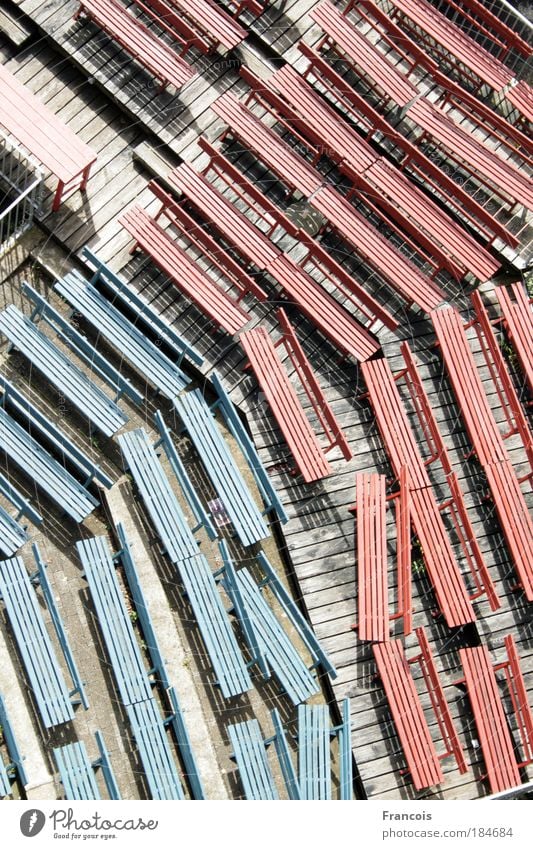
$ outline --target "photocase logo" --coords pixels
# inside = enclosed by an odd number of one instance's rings
[[[23,835],[27,837],[33,837],[39,834],[45,825],[46,818],[43,812],[37,809],[32,809],[23,813],[20,819],[20,829]]]

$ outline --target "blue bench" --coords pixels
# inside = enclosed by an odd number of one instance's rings
[[[343,720],[340,726],[330,728],[329,710],[327,705],[299,705],[298,710],[298,761],[299,783],[302,799],[311,800],[328,800],[332,799],[331,774],[331,756],[330,743],[332,737],[339,736],[340,766],[340,800],[351,800],[353,786],[349,699],[343,701]]]
[[[179,366],[184,357],[199,368],[203,363],[203,357],[188,343],[166,322],[161,318],[154,308],[133,291],[129,284],[109,269],[107,265],[95,254],[88,247],[84,247],[81,252],[82,257],[92,273],[90,283],[96,288],[100,287],[110,294],[113,304],[117,304],[123,312],[130,313],[133,317],[135,326],[140,325],[145,335],[149,334],[157,347],[166,347],[170,353],[172,360],[176,359]]]
[[[88,322],[97,330],[99,334],[129,362],[146,380],[166,397],[172,399],[189,383],[189,379],[175,363],[131,321],[123,315],[117,307],[107,301],[104,296],[77,272],[73,271],[55,285],[55,290]],[[179,360],[182,355],[178,352]]]
[[[5,454],[75,521],[82,522],[100,502],[81,484],[25,430],[0,407],[0,447]]]
[[[204,527],[210,540],[214,540],[218,535],[209,513],[203,506],[201,501],[172,440],[170,431],[158,409],[155,413],[155,422],[160,435],[159,439],[155,444],[156,450],[162,444],[175,476],[179,483],[198,524],[193,529],[193,534],[202,527]]]
[[[148,669],[145,665],[115,572],[114,558],[109,548],[106,538],[102,536],[82,540],[76,543],[78,553],[89,588],[120,693],[122,704],[127,705],[152,698],[152,688]]]
[[[140,758],[153,800],[184,800],[184,795],[182,786],[172,754],[168,739],[164,722],[161,717],[158,707],[154,699],[150,699],[125,706],[126,710]]]
[[[11,726],[4,700],[0,693],[0,724],[10,760],[7,764],[0,757],[0,797],[11,796],[11,788],[12,782],[17,776],[24,787],[28,782],[23,765],[23,758],[20,753],[16,739]]]
[[[318,640],[311,626],[305,618],[279,578],[263,551],[259,551],[257,558],[265,577],[259,584],[259,588],[269,587],[272,591],[304,643],[307,647],[316,665],[320,664],[326,673],[332,678],[337,677],[337,672]]]
[[[107,383],[115,393],[116,402],[123,394],[136,404],[143,404],[144,396],[136,390],[128,379],[123,376],[76,328],[27,283],[23,283],[22,292],[35,306],[29,319],[36,325],[40,320],[44,321],[69,349],[88,366],[90,372],[95,374]]]
[[[80,368],[24,315],[11,303],[7,308],[0,313],[0,331],[46,378],[77,409],[97,428],[107,436],[111,436],[128,421],[126,414],[92,382]]]
[[[204,399],[200,390],[196,389],[174,399],[174,406],[184,428],[188,433],[221,501],[232,522],[238,537],[245,546],[252,545],[269,536],[269,530],[236,463],[227,443],[217,425],[210,407]]]
[[[287,696],[296,705],[305,702],[308,698],[319,691],[319,686],[272,610],[263,597],[259,587],[246,567],[236,571],[231,560],[226,544],[222,541],[219,545],[224,565],[221,571],[223,585],[232,601],[234,612],[238,617],[244,636],[253,658],[261,670],[264,678],[269,678],[271,671],[276,676]]]
[[[95,777],[95,770],[101,766],[110,800],[120,800],[121,796],[114,775],[107,750],[104,743],[101,733],[97,730],[96,738],[100,756],[95,760],[91,761],[87,752],[85,745],[82,741],[53,749],[53,753],[67,800],[98,800],[102,799]]]
[[[173,728],[178,744],[193,798],[200,801],[206,797],[192,748],[184,717],[175,691],[170,683],[166,669],[166,665],[161,652],[139,579],[137,568],[131,553],[129,543],[122,523],[117,523],[116,528],[121,547],[120,557],[142,629],[144,641],[147,646],[157,678],[169,697],[171,714],[167,721]]]
[[[198,552],[198,545],[187,523],[181,507],[158,458],[155,448],[151,444],[145,431],[141,428],[119,435],[118,440],[126,467],[130,471],[161,542],[162,547],[172,562],[176,563],[188,557],[195,556]]]
[[[216,582],[208,562],[203,554],[198,553],[196,556],[177,563],[182,583],[192,608],[209,655],[222,695],[226,698],[237,696],[252,689],[252,683],[248,669],[239,646],[228,615],[222,602]]]
[[[22,416],[26,421],[28,430],[34,435],[38,434],[41,442],[52,446],[63,462],[67,462],[72,465],[84,480],[84,487],[94,480],[107,489],[111,488],[113,481],[80,449],[76,446],[64,432],[41,412],[36,406],[2,375],[0,375],[0,390],[3,394],[0,402],[6,411],[14,410],[19,420]],[[36,520],[36,516],[27,512],[28,517],[38,525],[42,519]],[[25,509],[20,508],[23,514]]]
[[[216,372],[212,372],[210,378],[218,397],[212,409],[219,409],[227,426],[240,448],[252,473],[266,505],[266,512],[274,509],[279,520],[284,523],[288,522],[288,517],[268,474],[261,461],[258,453],[235,407]]]
[[[53,596],[46,574],[46,567],[41,558],[37,546],[33,545],[38,571],[30,579],[23,561],[19,556],[0,562],[0,594],[5,606],[28,678],[33,696],[37,704],[44,726],[48,728],[74,720],[72,696],[77,695],[76,703],[80,702],[87,708],[88,704]],[[69,691],[41,613],[35,592],[32,586],[32,581],[40,584],[70,673],[75,687]]]
[[[152,797],[156,799],[184,799],[183,791],[159,708],[152,695],[151,678],[155,670],[146,668],[115,572],[114,557],[104,536],[79,541],[76,545],[93,600],[115,676],[122,703],[126,708],[132,731]]]
[[[302,799],[307,800],[332,800],[331,787],[330,721],[328,705],[298,705],[298,769],[299,781]]]
[[[227,730],[232,747],[232,758],[236,761],[244,791],[247,800],[278,800],[279,796],[267,756],[267,746],[263,738],[260,726],[257,719],[247,721],[228,726]]]

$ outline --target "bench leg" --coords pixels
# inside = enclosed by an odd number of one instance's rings
[[[80,185],[80,191],[85,192],[86,190],[87,184],[92,166],[90,165],[83,170],[82,175],[82,181]]]
[[[54,199],[52,207],[52,211],[55,212],[60,208],[61,202],[64,189],[64,183],[59,180]]]

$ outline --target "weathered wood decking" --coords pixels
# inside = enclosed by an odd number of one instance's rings
[[[134,201],[146,206],[152,202],[146,186],[150,176],[133,154],[136,147],[159,149],[168,160],[179,157],[194,162],[199,154],[195,139],[203,132],[213,139],[221,129],[208,105],[222,91],[243,89],[232,57],[199,58],[200,76],[175,97],[168,94],[157,95],[148,78],[88,25],[75,24],[70,20],[77,3],[23,0],[18,5],[39,26],[44,37],[13,59],[8,67],[99,153],[86,198],[75,194],[58,214],[46,217],[43,224],[66,252],[65,271],[86,242],[129,279],[205,356],[205,375],[216,367],[248,420],[255,440],[291,517],[283,532],[287,555],[293,565],[301,593],[313,625],[340,674],[332,685],[335,699],[351,696],[354,756],[368,797],[407,798],[414,794],[408,778],[399,774],[404,763],[381,685],[375,681],[371,649],[360,643],[351,627],[356,620],[354,521],[347,508],[354,500],[355,470],[390,471],[369,403],[357,399],[363,388],[356,364],[338,362],[337,353],[293,310],[289,311],[334,411],[346,433],[354,454],[354,460],[333,459],[334,474],[314,486],[306,486],[282,469],[288,452],[251,376],[242,374],[243,354],[236,342],[213,328],[146,260],[129,257],[129,239],[117,224],[117,216]],[[484,765],[472,743],[475,729],[467,699],[451,682],[461,676],[457,649],[476,634],[499,654],[506,632],[515,634],[530,695],[533,691],[533,629],[531,615],[520,595],[511,591],[515,576],[489,505],[480,503],[483,487],[474,465],[461,457],[469,446],[438,356],[431,348],[432,338],[430,323],[394,302],[392,306],[401,320],[400,334],[380,333],[383,349],[393,369],[399,367],[399,339],[408,338],[417,354],[426,387],[467,498],[471,518],[502,603],[501,609],[492,613],[486,601],[476,602],[477,622],[467,635],[453,634],[431,614],[434,601],[422,567],[414,577],[414,625],[426,625],[462,740],[468,743],[467,761],[475,765],[464,777],[445,760],[446,781],[438,791],[426,795],[437,798],[474,798],[487,792],[479,777]],[[275,65],[277,55],[296,63],[295,43],[305,34],[311,44],[315,37],[307,14],[314,0],[300,0],[269,11],[251,27],[256,34],[235,54],[261,74]],[[273,323],[274,303],[252,305],[253,322]],[[526,458],[515,438],[509,442],[517,473],[526,473]],[[449,284],[449,299],[464,311],[468,305],[460,286]],[[490,401],[499,420],[503,420],[494,391]],[[257,173],[254,164],[242,156],[239,164],[250,164],[250,173]],[[434,471],[435,486],[442,486],[443,477]],[[8,47],[1,54],[7,59],[11,54]],[[111,97],[122,105],[119,113]]]

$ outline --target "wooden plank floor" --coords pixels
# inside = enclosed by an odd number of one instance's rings
[[[360,643],[351,627],[356,619],[354,521],[347,508],[354,500],[355,470],[389,471],[388,463],[368,404],[357,400],[363,386],[355,363],[339,363],[335,352],[293,308],[288,309],[328,398],[352,446],[354,459],[348,463],[332,455],[333,474],[323,482],[307,487],[286,472],[287,450],[252,377],[242,374],[243,355],[236,341],[214,329],[147,260],[129,255],[130,240],[117,224],[117,216],[134,201],[150,209],[155,205],[146,187],[150,176],[134,158],[133,150],[142,142],[194,161],[197,155],[195,140],[202,131],[212,138],[217,128],[208,106],[221,91],[242,89],[236,69],[217,57],[178,97],[163,95],[154,110],[153,90],[123,55],[94,37],[89,25],[73,25],[70,19],[76,3],[24,1],[18,4],[48,36],[12,58],[8,47],[2,53],[12,71],[99,153],[87,196],[73,195],[58,214],[46,216],[44,224],[65,251],[65,271],[86,242],[156,305],[158,311],[204,354],[206,375],[216,368],[247,417],[257,445],[291,518],[283,530],[286,547],[311,621],[339,671],[332,689],[337,700],[351,696],[354,753],[368,797],[407,798],[415,795],[407,777],[399,774],[404,763],[380,684],[375,682],[370,648]],[[496,524],[486,506],[480,503],[480,482],[473,466],[462,458],[468,442],[438,358],[430,347],[432,336],[428,322],[397,303],[393,306],[401,320],[400,334],[380,333],[382,347],[393,369],[399,367],[399,340],[409,339],[421,361],[425,384],[463,486],[475,529],[503,606],[493,613],[485,601],[476,603],[476,632],[498,655],[509,630],[516,636],[529,692],[533,691],[533,640],[531,612],[511,589],[515,576]],[[449,700],[473,768],[461,777],[451,763],[445,762],[446,781],[438,791],[426,795],[437,798],[474,798],[488,791],[479,780],[482,765],[468,702],[452,682],[460,676],[457,649],[470,634],[453,634],[430,614],[435,602],[422,568],[414,581],[415,625],[426,625]],[[300,37],[313,38],[307,15],[314,2],[296,0],[279,10],[275,4],[252,28],[264,41],[267,21],[271,49],[288,53]],[[274,303],[258,304],[247,299],[252,322],[274,327]],[[246,61],[268,70],[272,65],[251,40],[245,45]],[[517,474],[526,471],[525,456],[516,439],[509,442]],[[450,299],[464,311],[467,303],[461,289],[450,289]],[[491,405],[501,422],[497,396],[490,390]],[[442,487],[442,475],[434,472],[435,486]],[[119,112],[109,97],[110,92],[122,106]],[[98,84],[86,82],[88,69]],[[132,120],[137,110],[143,120]]]

